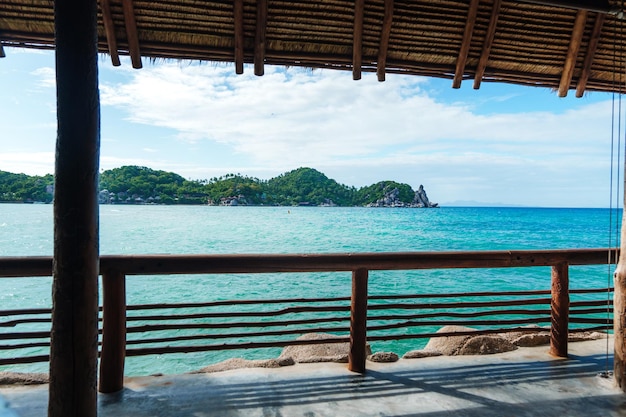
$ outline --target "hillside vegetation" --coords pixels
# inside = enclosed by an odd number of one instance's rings
[[[136,166],[125,166],[102,172],[100,176],[100,204],[191,204],[234,205],[319,206],[436,207],[436,204],[430,203],[422,186],[416,192],[410,185],[391,181],[382,181],[372,185],[358,189],[341,184],[312,168],[299,168],[283,174],[269,180],[262,180],[237,174],[228,174],[208,180],[188,180],[175,173]],[[0,202],[51,202],[53,198],[54,180],[53,175],[39,176],[31,176],[0,171]]]

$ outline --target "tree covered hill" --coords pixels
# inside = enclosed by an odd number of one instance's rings
[[[299,168],[283,174],[269,180],[262,180],[237,174],[228,174],[208,180],[188,180],[175,173],[136,166],[125,166],[102,172],[100,176],[100,202],[104,204],[191,204],[236,205],[268,205],[287,206],[302,205],[400,207],[437,207],[435,203],[430,203],[422,186],[416,192],[410,185],[391,181],[382,181],[372,185],[358,189],[341,184],[312,168]],[[0,201],[9,202],[51,202],[53,197],[54,179],[51,174],[42,177],[11,173],[0,171]]]
[[[44,176],[29,176],[25,174],[16,174],[4,171],[0,171],[0,201],[9,202],[43,202],[48,203],[52,201],[53,197],[53,186],[54,180],[53,176],[49,174]]]

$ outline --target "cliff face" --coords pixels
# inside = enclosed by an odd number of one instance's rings
[[[426,192],[423,187],[423,185],[420,185],[418,189],[415,193],[414,202],[417,206],[418,207],[430,208],[434,208],[438,207],[438,203],[431,203],[428,198]]]
[[[423,185],[420,185],[414,196],[413,201],[409,203],[404,202],[399,199],[400,193],[399,188],[395,188],[384,194],[384,197],[374,202],[367,205],[369,207],[397,207],[420,208],[434,208],[438,207],[438,203],[431,203],[428,198],[426,192],[423,187]]]

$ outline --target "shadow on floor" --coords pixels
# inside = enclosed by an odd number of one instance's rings
[[[350,373],[343,367],[308,367],[306,372],[248,370],[231,373],[156,378],[143,385],[131,386],[116,394],[100,396],[99,408],[101,416],[179,416],[183,417],[234,416],[307,416],[394,416],[398,417],[483,416],[626,416],[626,397],[609,382],[597,376],[607,367],[607,358],[603,354],[581,357],[572,357],[567,360],[492,362],[470,364],[462,363],[447,364],[441,360],[435,365],[422,365],[418,361],[401,366],[394,364],[379,366],[363,375]]]

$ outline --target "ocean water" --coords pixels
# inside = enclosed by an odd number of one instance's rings
[[[370,208],[155,206],[102,205],[100,209],[100,254],[207,254],[250,253],[326,253],[369,252],[604,248],[616,244],[622,212],[604,209],[493,208],[386,209]],[[127,304],[198,302],[235,299],[264,299],[298,297],[329,297],[350,296],[350,273],[291,274],[262,274],[147,276],[127,277]],[[394,294],[541,289],[550,288],[550,268],[501,269],[412,271],[376,271],[370,273],[369,294]],[[0,204],[0,256],[52,255],[53,247],[52,205]],[[280,350],[250,350],[150,356],[127,358],[126,373],[130,375],[160,372],[184,372],[234,356],[253,358],[277,356]],[[0,310],[51,305],[51,278],[0,278]],[[570,267],[570,288],[605,288],[610,281],[612,268],[605,266]],[[414,341],[386,342],[374,346],[376,350],[391,350],[400,354],[422,343]],[[47,371],[47,364],[29,364],[10,367],[22,371]]]

